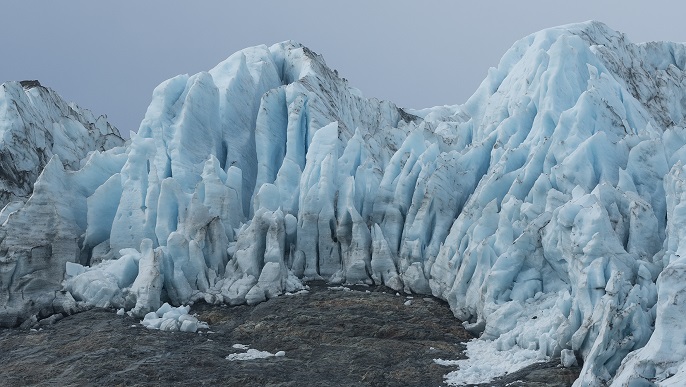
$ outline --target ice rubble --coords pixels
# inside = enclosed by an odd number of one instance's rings
[[[38,180],[32,198],[3,224],[0,251],[5,254],[28,240],[38,252],[16,258],[22,268],[50,265],[50,257],[62,253],[85,267],[72,266],[64,288],[77,299],[98,306],[122,307],[141,317],[167,301],[177,305],[203,300],[210,303],[253,304],[282,293],[299,291],[303,279],[325,279],[333,283],[382,283],[394,289],[434,295],[446,300],[457,317],[499,349],[524,348],[546,357],[575,354],[585,360],[578,385],[682,380],[686,374],[684,346],[677,338],[686,328],[679,320],[685,272],[682,260],[684,176],[686,93],[686,46],[673,43],[634,44],[601,23],[589,22],[544,30],[516,42],[465,105],[406,111],[388,102],[363,98],[310,50],[294,42],[249,48],[233,55],[208,72],[178,76],[158,85],[139,131],[126,149],[93,154],[76,173],[65,171],[59,162],[50,162]],[[10,271],[1,278],[3,288],[19,289],[27,285]],[[37,215],[50,221],[34,222]]]
[[[26,201],[33,191],[33,185],[42,170],[53,155],[58,155],[64,167],[70,170],[76,170],[82,167],[81,162],[89,152],[97,150],[104,151],[124,143],[117,129],[109,124],[105,116],[95,117],[90,111],[68,103],[52,90],[42,86],[36,81],[23,81],[21,82],[7,82],[0,85],[0,206],[3,207],[11,201],[21,202]],[[16,204],[0,214],[0,219],[4,222],[11,211],[17,208]]]
[[[164,303],[160,308],[155,311],[150,312],[146,314],[141,322],[142,325],[149,329],[168,331],[196,332],[200,329],[208,329],[209,327],[207,323],[198,320],[196,316],[190,315],[190,306],[171,307],[168,303]]]
[[[458,365],[458,369],[445,375],[445,381],[448,386],[459,386],[463,385],[487,383],[497,378],[516,371],[532,364],[546,360],[544,355],[535,350],[514,347],[506,351],[498,351],[495,347],[495,342],[475,339],[467,343],[466,353],[467,359],[455,360],[433,359],[436,364],[450,367]]]
[[[246,350],[246,352],[230,354],[226,356],[226,359],[230,361],[243,361],[250,360],[263,359],[271,357],[285,357],[285,351],[278,351],[275,353],[271,353],[267,351],[262,351],[254,349],[249,348],[249,346],[241,344],[234,344],[232,348],[240,350]]]

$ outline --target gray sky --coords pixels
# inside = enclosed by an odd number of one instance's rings
[[[627,33],[632,41],[668,40],[686,43],[686,26],[683,22],[685,6],[680,2],[654,0],[650,2],[628,1],[485,1],[481,2],[377,0],[357,1],[197,1],[159,0],[103,2],[88,0],[43,1],[5,1],[0,4],[0,48],[0,83],[9,80],[37,79],[70,100],[99,114],[105,114],[125,134],[138,128],[155,86],[164,80],[181,73],[191,74],[209,69],[235,51],[258,44],[270,44],[289,39],[299,41],[325,57],[326,62],[367,96],[391,100],[401,106],[414,108],[463,103],[475,90],[488,71],[516,40],[543,28],[592,19],[603,21],[613,28]]]

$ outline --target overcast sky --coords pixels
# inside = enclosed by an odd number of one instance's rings
[[[78,1],[5,1],[0,4],[0,81],[37,79],[69,100],[100,114],[105,114],[125,134],[138,128],[155,86],[164,80],[181,73],[191,74],[209,69],[236,51],[246,47],[291,39],[301,42],[323,56],[327,63],[367,96],[392,100],[400,106],[416,108],[463,103],[475,90],[491,66],[496,66],[501,56],[516,40],[543,28],[593,19],[603,21],[613,28],[625,32],[633,42],[656,40],[686,41],[686,25],[683,21],[685,7],[681,2],[661,1],[642,2],[636,1],[485,1],[481,2],[443,1],[267,1],[193,1],[159,0],[105,2],[88,0]]]

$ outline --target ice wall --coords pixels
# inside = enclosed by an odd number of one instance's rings
[[[90,111],[68,103],[52,90],[42,86],[36,81],[24,81],[20,82],[7,82],[0,85],[0,208],[12,201],[26,201],[33,191],[33,183],[53,155],[58,155],[65,168],[72,170],[81,168],[81,161],[90,152],[96,150],[102,151],[125,144],[117,129],[108,123],[105,116],[95,117]]]
[[[53,197],[83,187],[68,205],[42,198],[38,188],[15,222],[46,206],[57,206],[54,217],[76,242],[82,268],[72,265],[64,288],[76,299],[98,306],[122,307],[142,316],[166,302],[255,303],[302,286],[302,280],[323,279],[335,283],[372,283],[443,298],[467,327],[504,350],[519,346],[549,356],[573,353],[585,360],[578,385],[666,381],[682,377],[683,345],[673,350],[664,331],[675,323],[680,292],[681,204],[683,172],[686,47],[671,43],[633,44],[601,23],[591,22],[544,30],[516,42],[465,105],[409,111],[375,99],[366,99],[310,50],[292,41],[238,51],[209,72],[175,77],[158,86],[139,131],[125,151],[101,154],[78,172],[66,173],[49,166],[41,178]],[[35,234],[52,241],[48,226],[32,225]],[[62,173],[74,180],[63,186],[51,181]],[[7,247],[15,229],[3,226]]]
[[[12,326],[35,314],[42,316],[65,310],[72,310],[77,306],[71,295],[61,290],[61,282],[64,277],[66,262],[79,262],[79,241],[86,222],[86,199],[100,183],[103,175],[108,173],[109,168],[119,169],[116,153],[124,152],[122,147],[106,156],[99,153],[125,144],[117,129],[108,123],[105,116],[96,117],[89,111],[64,101],[58,94],[34,81],[3,83],[0,87],[0,208],[0,288],[0,326]]]

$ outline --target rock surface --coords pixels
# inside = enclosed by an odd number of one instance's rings
[[[191,309],[210,324],[210,331],[202,334],[164,332],[145,329],[136,318],[117,316],[112,310],[94,309],[65,318],[52,325],[45,325],[38,331],[11,329],[0,331],[0,378],[8,385],[189,385],[294,386],[441,386],[447,368],[433,363],[434,357],[460,358],[464,342],[473,338],[455,320],[445,302],[432,298],[413,298],[411,305],[405,305],[407,298],[387,288],[358,287],[356,291],[332,290],[321,284],[311,284],[309,293],[273,298],[256,306],[223,307],[198,304]],[[232,348],[233,344],[242,344],[258,350],[272,352],[285,351],[285,356],[243,361],[227,361],[227,355],[246,351]],[[570,371],[548,366],[547,386],[570,385],[575,376],[568,377],[566,383],[550,384]],[[522,371],[521,380],[528,381],[541,370]]]

